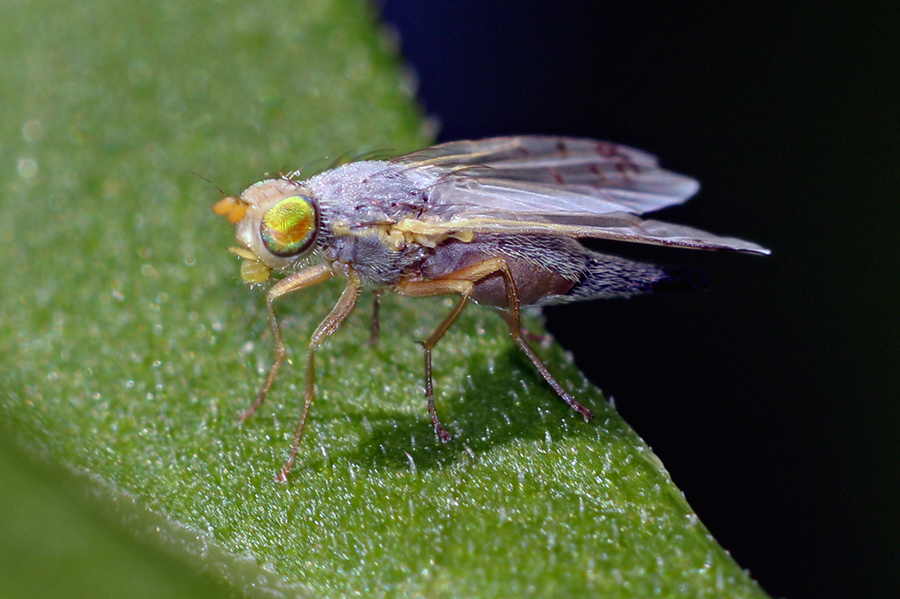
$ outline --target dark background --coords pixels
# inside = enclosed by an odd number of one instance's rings
[[[568,306],[547,311],[548,326],[588,376],[614,400],[620,413],[655,450],[712,534],[775,597],[896,597],[900,586],[900,468],[898,383],[900,326],[898,283],[900,144],[900,21],[896,5],[851,4],[839,9],[825,3],[540,2],[493,0],[388,0],[382,3],[385,20],[399,31],[405,56],[418,75],[422,105],[441,122],[440,141],[512,134],[565,134],[617,141],[656,153],[666,167],[698,178],[703,187],[689,204],[660,213],[661,218],[759,242],[773,250],[772,258],[651,248],[622,248],[645,259],[703,268],[712,282],[709,291]]]

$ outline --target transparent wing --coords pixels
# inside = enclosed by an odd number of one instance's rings
[[[655,156],[629,147],[595,140],[542,136],[492,138],[478,141],[459,141],[442,144],[394,159],[394,163],[413,168],[436,170],[443,173],[429,194],[429,204],[434,213],[455,218],[500,216],[512,212],[526,218],[539,217],[543,220],[552,220],[556,217],[580,217],[585,219],[616,212],[641,214],[684,202],[700,188],[696,180],[659,168]]]
[[[394,159],[394,164],[431,173],[433,182],[429,188],[427,213],[407,225],[411,232],[426,234],[494,233],[511,235],[546,234],[582,238],[598,238],[701,249],[744,251],[768,255],[768,250],[754,243],[735,238],[717,236],[694,228],[652,220],[642,220],[637,215],[682,203],[697,191],[699,186],[696,180],[659,168],[655,156],[628,147],[600,141],[557,137],[530,136],[493,138],[479,141],[458,141],[439,145]]]

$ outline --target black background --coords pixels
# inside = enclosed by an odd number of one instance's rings
[[[385,20],[400,33],[404,55],[418,74],[422,105],[441,122],[440,140],[541,133],[592,137],[628,144],[659,155],[664,166],[700,179],[702,192],[688,204],[659,214],[664,219],[755,241],[773,249],[772,258],[628,247],[631,254],[658,262],[698,266],[708,273],[712,287],[705,292],[591,303],[547,310],[548,326],[589,377],[616,401],[617,409],[657,453],[712,533],[773,597],[895,597],[900,589],[900,468],[898,383],[900,322],[898,284],[900,144],[900,21],[896,5],[850,4],[838,9],[827,3],[540,2],[493,0],[388,0],[382,3]]]

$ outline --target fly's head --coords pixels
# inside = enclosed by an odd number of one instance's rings
[[[261,283],[268,279],[272,270],[289,268],[310,254],[315,248],[319,230],[320,219],[318,205],[308,190],[299,183],[288,179],[272,179],[259,182],[248,188],[239,196],[226,196],[213,206],[213,211],[236,225],[236,239],[240,246],[229,250],[243,258],[241,271],[242,277],[247,283]]]

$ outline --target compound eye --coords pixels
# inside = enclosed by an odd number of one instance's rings
[[[315,240],[317,231],[317,211],[315,203],[311,198],[303,196],[293,196],[281,200],[266,212],[260,223],[260,230],[262,241],[267,250],[278,257],[289,257],[298,255],[308,249]]]

